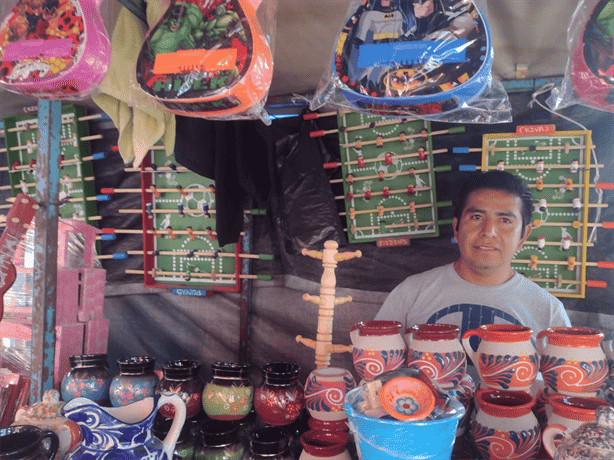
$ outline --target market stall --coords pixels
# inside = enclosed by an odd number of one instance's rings
[[[613,1],[471,2],[230,0],[226,1],[121,2],[20,0],[6,6],[0,31],[2,147],[0,177],[4,232],[1,237],[5,285],[0,331],[0,458],[28,458],[25,450],[58,451],[56,458],[221,458],[371,459],[408,458],[545,458],[567,445],[554,438],[555,429],[581,432],[581,423],[604,423],[614,399],[610,375],[612,340],[614,159],[611,42]],[[526,183],[532,194],[531,232],[514,253],[510,268],[561,304],[570,324],[553,321],[539,330],[459,292],[457,302],[418,324],[375,317],[391,292],[408,277],[456,262],[462,255],[454,207],[462,180],[493,171],[504,171]],[[97,41],[93,53],[85,38]]]

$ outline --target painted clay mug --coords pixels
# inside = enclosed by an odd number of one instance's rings
[[[582,460],[587,459],[602,460],[614,458],[614,408],[607,406],[599,406],[595,412],[596,421],[585,423],[575,430],[566,430],[564,426],[554,425],[544,432],[543,441],[544,448],[554,460]],[[555,442],[557,435],[563,435],[563,439],[559,443]]]
[[[536,458],[541,447],[539,423],[532,411],[535,400],[528,391],[508,391],[489,388],[485,388],[477,391],[475,398],[478,409],[472,428],[472,434],[477,448],[484,460],[497,460],[510,459],[527,460]]]
[[[343,405],[346,393],[355,387],[356,383],[351,373],[346,369],[331,367],[313,370],[309,375],[304,385],[305,406],[308,410],[312,418],[324,421],[330,421],[347,420],[347,415],[343,409]]]
[[[459,340],[460,329],[457,325],[433,323],[435,324],[418,324],[413,326],[405,331],[405,338],[408,348],[406,363],[408,367],[416,367],[423,370],[427,375],[445,389],[453,388],[459,384],[466,371],[466,354]]]
[[[583,396],[594,397],[604,391],[609,371],[605,354],[600,345],[604,335],[600,330],[576,327],[551,327],[537,334],[536,346],[541,356],[540,367],[546,385],[556,392],[572,396]]]
[[[384,372],[394,370],[402,367],[406,360],[407,348],[401,333],[402,324],[396,321],[380,320],[372,320],[355,324],[350,330],[350,337],[353,345],[352,356],[355,369],[359,376],[366,381],[370,381],[378,375]]]
[[[610,406],[612,405],[598,398],[590,397],[581,397],[569,396],[561,394],[553,394],[548,399],[546,406],[546,414],[549,425],[561,425],[572,431],[580,427],[583,423],[595,421],[596,417],[595,413],[597,408],[604,405]]]
[[[468,356],[473,362],[484,385],[491,388],[506,390],[529,390],[537,375],[539,363],[539,356],[530,339],[533,332],[529,327],[507,324],[487,324],[465,332],[462,337],[462,344]],[[481,339],[476,351],[471,347],[470,340],[474,335]]]

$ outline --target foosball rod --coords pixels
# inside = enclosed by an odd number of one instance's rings
[[[543,222],[537,219],[532,222],[533,227],[537,228],[541,226],[552,226],[556,227],[571,226],[575,229],[582,228],[582,223],[578,221],[563,223],[565,222]],[[605,229],[614,229],[614,222],[598,222],[596,223],[587,223],[587,227],[601,227]]]
[[[193,273],[183,272],[170,272],[155,270],[150,270],[148,274],[154,277],[159,275],[164,276],[180,276],[184,277],[186,276],[204,278],[210,278],[214,279],[218,277],[221,278],[236,278],[236,275],[232,274],[216,274],[192,272]],[[257,275],[241,274],[238,279],[248,279],[266,281],[273,281],[273,275],[269,274],[259,274]],[[125,274],[134,274],[141,275],[145,274],[145,270],[125,270]]]
[[[533,264],[538,265],[562,265],[566,266],[572,270],[576,266],[586,266],[595,267],[603,269],[614,269],[614,262],[605,261],[591,262],[566,261],[562,261],[539,259],[535,261],[531,261],[530,259],[513,259],[512,263],[523,263],[529,265]]]
[[[192,188],[185,188],[181,187],[171,188],[158,188],[154,186],[150,186],[150,187],[144,190],[145,192],[155,194],[153,195],[159,196],[160,193],[171,193],[175,192],[179,193],[184,196],[189,193],[196,192],[208,192],[215,193],[215,186]],[[107,194],[132,193],[142,193],[143,189],[139,188],[103,188],[99,191],[103,194]]]
[[[433,221],[414,221],[414,222],[391,224],[382,224],[375,226],[357,227],[353,225],[351,226],[350,231],[353,235],[356,231],[373,230],[380,230],[387,229],[402,228],[415,227],[417,231],[419,226],[424,226],[433,225],[437,222]],[[348,231],[348,229],[344,229],[344,231]]]
[[[534,282],[555,283],[559,289],[562,288],[562,284],[582,285],[582,281],[572,280],[553,279],[547,278],[538,278],[528,277],[528,279]],[[584,284],[588,287],[607,288],[607,284],[605,281],[595,280],[586,280]]]
[[[463,164],[458,166],[459,171],[485,171],[501,169],[499,167],[494,165],[490,166],[482,167],[478,165],[468,164]],[[507,168],[512,169],[518,169],[535,170],[537,169],[536,165],[504,165],[503,169]],[[545,169],[570,169],[570,165],[540,165]],[[588,167],[591,168],[603,168],[605,164],[589,164]],[[581,169],[587,167],[587,165],[577,165],[578,169]]]
[[[35,121],[31,123],[26,123],[25,126],[14,127],[7,130],[0,130],[0,136],[4,136],[5,132],[9,132],[28,131],[32,129],[38,129],[38,121]],[[89,115],[77,118],[78,121],[88,121],[103,118],[103,114],[92,114],[94,115]],[[67,124],[74,123],[73,116],[67,117],[68,118],[60,123]]]
[[[315,119],[327,117],[340,115],[344,115],[348,113],[352,113],[352,111],[344,110],[337,111],[335,111],[319,113],[317,112],[307,113],[303,115],[303,120],[307,121]]]
[[[395,177],[409,175],[413,175],[430,172],[429,168],[417,170],[413,168],[411,168],[407,171],[395,173],[385,173],[382,171],[375,175],[363,176],[354,177],[353,175],[349,175],[344,179],[332,179],[329,181],[331,184],[347,182],[349,185],[357,181],[374,179],[383,180],[387,177]],[[452,170],[452,168],[449,164],[444,166],[434,167],[433,170],[435,172],[448,172]],[[409,155],[413,156],[416,154],[410,154]],[[439,153],[435,151],[431,153]]]
[[[429,133],[424,130],[420,133],[407,135],[408,134],[402,134],[398,136],[387,138],[378,137],[376,140],[364,141],[358,139],[352,143],[342,144],[339,146],[345,148],[355,147],[356,149],[360,149],[366,145],[376,145],[382,147],[385,142],[390,142],[399,141],[403,143],[409,139],[418,138],[426,139],[430,136],[433,136],[445,134],[457,134],[464,133],[465,128],[461,126],[457,127],[453,127],[445,130],[434,131]]]
[[[417,119],[400,118],[396,119],[393,119],[380,122],[373,122],[361,125],[349,127],[344,127],[335,129],[325,130],[316,130],[309,133],[311,138],[315,138],[324,136],[329,134],[340,133],[338,132],[345,133],[352,131],[364,129],[372,129],[376,127],[381,127],[396,124],[405,124],[416,120]]]
[[[108,156],[106,152],[101,152],[79,159],[61,160],[60,165],[61,167],[68,166],[75,164],[80,164],[87,161],[98,160],[104,159]],[[25,170],[36,170],[36,160],[32,159],[27,165],[23,164],[19,164],[16,160],[11,167],[0,167],[0,171],[15,172]]]
[[[233,258],[237,256],[244,259],[250,259],[268,261],[275,261],[274,255],[270,254],[249,254],[241,253],[237,254],[231,253],[203,251],[148,251],[147,254],[153,256],[161,255],[162,256],[180,256],[199,257],[197,256],[206,257],[231,257]],[[124,253],[117,253],[98,256],[99,259],[126,259],[130,256],[144,256],[144,251],[128,251]]]
[[[429,151],[423,149],[413,153],[396,155],[390,155],[390,160],[415,157],[419,157],[421,160],[430,154],[439,154],[446,153],[459,154],[482,151],[480,148],[454,147],[450,153],[450,149],[440,149]],[[323,163],[323,169],[333,169],[345,165],[350,165],[359,164],[359,160],[351,160],[349,161],[333,162]],[[360,163],[368,163],[386,161],[386,156],[382,157],[361,159]]]
[[[28,150],[28,154],[34,154],[33,150],[38,147],[38,144],[33,143],[23,146],[18,146],[10,147],[8,150],[12,151],[23,150]],[[103,139],[103,136],[100,134],[95,135],[85,136],[79,139],[79,140],[83,142],[87,141]],[[72,139],[64,139],[60,140],[60,145],[65,144],[75,144],[78,139],[74,138]],[[0,153],[6,153],[7,149],[5,148],[1,148]]]
[[[211,210],[187,209],[182,210],[176,209],[152,209],[144,211],[145,213],[160,214],[172,214],[176,213],[181,214],[199,214],[208,213],[215,214],[217,210]],[[252,209],[250,210],[244,210],[243,213],[245,214],[258,215],[266,215],[266,209]],[[138,209],[120,209],[117,211],[121,214],[142,214],[143,211]]]
[[[508,151],[512,152],[523,151],[553,150],[559,150],[564,149],[565,153],[568,154],[570,150],[582,150],[586,149],[587,145],[572,145],[568,143],[562,145],[556,146],[538,146],[516,147],[511,148],[507,147],[500,147],[488,146],[483,149],[494,157],[495,152]],[[595,148],[594,144],[591,148]]]
[[[222,257],[230,257],[234,258],[237,254],[239,258],[250,259],[268,261],[274,261],[275,259],[273,254],[260,254],[238,253],[239,254],[222,252],[200,251],[189,251],[184,250],[180,251],[147,251],[147,255],[155,256],[159,255],[166,256],[185,256]],[[144,251],[127,251],[128,255],[144,256]]]
[[[115,240],[117,234],[142,234],[144,230],[138,229],[125,229],[101,228],[102,234],[97,236],[97,239],[103,241],[108,241]],[[213,236],[217,236],[217,232],[212,230],[173,230],[173,233],[177,235],[186,235],[195,236],[202,235]],[[156,237],[160,238],[168,235],[167,231],[149,229],[144,232],[148,234],[152,234]],[[240,232],[240,236],[244,236],[244,232]]]
[[[62,184],[73,183],[84,181],[92,181],[96,178],[92,177],[78,178],[67,178],[69,177],[60,179],[60,183]],[[24,187],[28,188],[35,187],[37,183],[26,183],[24,182],[23,184],[19,184],[23,191]],[[7,185],[5,186],[0,186],[0,190],[11,190],[13,186]]]
[[[423,191],[427,191],[432,189],[432,187],[414,187],[413,185],[409,185],[406,189],[392,190],[383,191],[377,192],[366,191],[365,193],[360,193],[356,194],[349,192],[347,196],[342,195],[333,197],[337,200],[343,200],[347,199],[350,200],[354,198],[366,198],[367,200],[375,196],[382,196],[387,197],[394,194],[406,194],[410,196],[418,192]]]
[[[562,242],[558,241],[549,241],[541,243],[542,244],[546,246],[560,246]],[[539,242],[536,240],[527,240],[522,244],[525,245],[539,245]],[[571,242],[569,243],[570,247],[576,247],[583,246],[583,244],[581,243],[575,242]],[[593,247],[595,243],[587,242],[586,245],[588,247]]]

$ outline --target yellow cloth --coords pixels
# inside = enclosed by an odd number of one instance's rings
[[[122,6],[114,28],[111,42],[112,48],[110,65],[107,75],[100,85],[98,94],[94,95],[93,100],[112,120],[119,131],[118,145],[120,154],[126,164],[132,162],[136,168],[140,165],[144,157],[154,144],[161,139],[167,152],[172,153],[174,149],[175,137],[175,114],[158,109],[151,98],[139,88],[132,88],[132,82],[138,56],[147,31],[147,26],[127,9]],[[147,17],[148,23],[152,28],[165,12],[170,4],[170,0],[149,0],[147,4]]]

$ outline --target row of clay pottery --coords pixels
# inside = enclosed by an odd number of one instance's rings
[[[414,367],[421,370],[442,388],[450,392],[452,396],[461,402],[466,410],[466,414],[460,422],[457,431],[458,436],[463,434],[468,424],[475,387],[474,381],[466,372],[467,361],[465,352],[459,339],[460,330],[459,326],[448,324],[419,324],[407,329],[403,336],[401,322],[382,320],[360,322],[352,327],[350,334],[353,346],[353,360],[355,370],[364,381],[370,381],[381,373],[394,370],[403,366]]]

